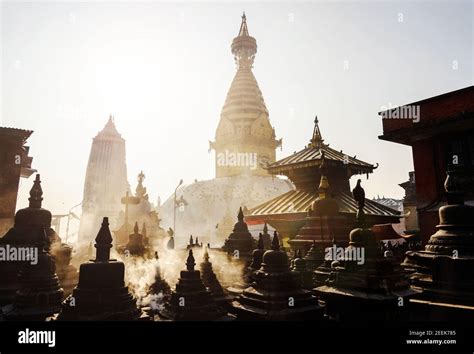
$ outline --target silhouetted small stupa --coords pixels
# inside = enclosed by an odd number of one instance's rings
[[[96,260],[81,264],[79,273],[79,282],[72,294],[63,302],[62,311],[57,319],[64,320],[138,320],[140,317],[140,312],[137,308],[135,300],[128,290],[124,283],[125,267],[123,263],[116,260],[110,259],[110,250],[112,246],[112,237],[109,228],[108,218],[104,216],[102,224],[95,241],[96,253]]]
[[[209,260],[208,248],[206,246],[204,253],[203,260],[200,264],[201,278],[205,286],[210,290],[213,297],[217,304],[222,307],[226,308],[229,304],[230,297],[226,294],[224,290],[216,276],[213,270],[212,264]]]
[[[189,249],[189,253],[186,264],[186,270],[181,271],[179,279],[169,301],[160,313],[160,317],[167,320],[186,321],[221,320],[225,320],[227,317],[225,313],[216,303],[213,298],[210,291],[206,289],[201,279],[200,271],[194,269],[195,265],[195,260],[193,256],[193,251]]]
[[[54,260],[48,251],[48,237],[43,226],[36,233],[38,241],[36,245],[38,251],[37,258],[37,262],[25,264],[18,274],[19,288],[15,295],[13,305],[5,306],[2,310],[6,319],[17,320],[43,320],[59,312],[61,307],[61,302],[63,298],[63,291],[59,284],[59,280],[55,272],[55,265]]]
[[[242,293],[232,304],[239,319],[248,320],[318,320],[322,318],[323,312],[316,298],[307,290],[302,289],[298,282],[289,268],[288,257],[286,253],[280,249],[279,239],[276,233],[272,241],[272,249],[264,253],[261,267],[255,274],[255,282]]]

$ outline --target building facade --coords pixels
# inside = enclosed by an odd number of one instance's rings
[[[418,224],[423,242],[427,242],[430,236],[435,233],[439,221],[438,212],[439,208],[446,203],[444,185],[447,170],[456,170],[464,176],[463,189],[466,193],[466,203],[473,203],[474,197],[474,85],[465,88],[411,103],[378,113],[382,117],[383,127],[383,135],[378,137],[383,140],[394,142],[412,147],[416,192],[416,207],[418,215]]]

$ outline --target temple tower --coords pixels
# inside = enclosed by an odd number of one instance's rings
[[[275,132],[269,121],[269,114],[259,87],[252,70],[254,60],[257,50],[257,46],[255,38],[249,35],[245,14],[244,12],[238,36],[233,39],[231,48],[237,67],[237,71],[229,89],[226,100],[222,109],[219,123],[216,131],[215,142],[210,142],[210,148],[216,151],[216,177],[224,177],[240,175],[249,175],[268,176],[266,170],[262,166],[275,162],[275,149],[281,145],[281,140],[275,140]]]
[[[111,115],[108,121],[104,128],[97,135],[93,140],[88,163],[85,181],[82,208],[82,214],[79,235],[79,242],[84,243],[88,243],[92,241],[91,236],[97,234],[97,225],[100,225],[101,221],[104,216],[108,216],[112,224],[112,229],[115,229],[114,222],[122,207],[120,201],[122,196],[128,191],[129,187],[127,180],[127,172],[125,154],[125,141],[118,132],[115,126],[113,117]]]

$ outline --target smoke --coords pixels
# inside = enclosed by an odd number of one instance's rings
[[[140,306],[149,306],[153,308],[159,309],[163,302],[163,294],[150,294],[150,288],[153,284],[158,271],[161,271],[161,276],[170,286],[173,290],[178,281],[181,271],[186,269],[186,262],[188,255],[188,251],[184,250],[162,250],[159,254],[159,259],[148,259],[137,257],[127,257],[114,252],[113,257],[125,263],[125,281]],[[212,250],[208,250],[211,263],[218,279],[224,288],[242,280],[243,267],[243,263],[230,257],[225,253],[219,250]],[[199,264],[203,261],[204,248],[193,248],[193,254],[196,262],[195,269],[200,270]]]

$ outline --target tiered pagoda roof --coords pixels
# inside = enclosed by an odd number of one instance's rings
[[[288,171],[292,171],[296,169],[319,166],[324,157],[326,164],[333,164],[335,163],[343,165],[351,171],[351,175],[358,174],[372,173],[378,166],[378,164],[374,165],[347,155],[342,150],[338,151],[330,147],[330,144],[325,144],[320,131],[318,119],[316,116],[314,124],[313,134],[309,144],[299,151],[289,156],[279,160],[273,163],[268,166],[268,171],[273,174],[280,174],[287,175]]]

